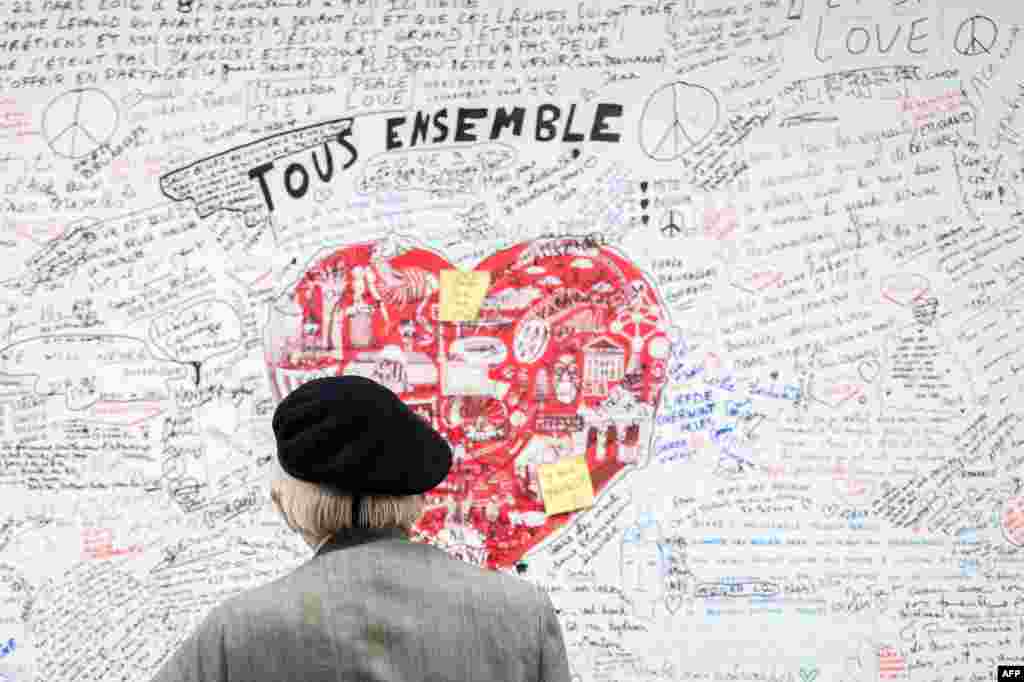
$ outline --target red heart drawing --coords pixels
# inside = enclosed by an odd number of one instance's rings
[[[369,242],[344,247],[316,260],[274,310],[266,362],[276,400],[315,377],[360,373],[388,386],[443,433],[456,452],[454,467],[443,483],[428,494],[428,508],[415,529],[420,539],[438,543],[465,559],[493,568],[510,566],[573,517],[572,513],[546,517],[537,479],[537,466],[584,453],[596,495],[626,467],[638,463],[653,426],[653,415],[666,379],[668,319],[655,290],[638,268],[609,249],[580,239],[558,238],[520,244],[495,253],[475,268],[490,273],[490,285],[477,319],[471,322],[440,322],[440,272],[453,266],[433,251]]]
[[[921,275],[913,273],[900,273],[886,276],[881,283],[881,295],[883,299],[901,306],[910,306],[921,299],[930,292],[930,284],[927,278]]]

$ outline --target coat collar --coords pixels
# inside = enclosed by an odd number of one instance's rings
[[[368,528],[355,528],[345,529],[340,531],[325,541],[314,553],[314,557],[320,556],[330,552],[361,544],[382,540],[395,539],[408,540],[406,533],[402,529],[393,527],[376,529]]]

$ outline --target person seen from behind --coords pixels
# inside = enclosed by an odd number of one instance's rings
[[[158,672],[154,682],[338,682],[350,680],[390,682],[570,682],[570,673],[563,636],[551,599],[541,589],[518,577],[484,569],[451,557],[439,548],[409,540],[410,530],[424,509],[424,494],[448,476],[453,452],[445,439],[389,389],[361,376],[319,378],[299,386],[278,405],[272,421],[282,473],[271,485],[271,498],[290,528],[301,535],[315,553],[312,558],[288,574],[265,585],[242,592],[214,608]]]

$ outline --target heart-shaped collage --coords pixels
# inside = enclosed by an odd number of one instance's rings
[[[670,354],[667,316],[655,289],[637,267],[607,247],[582,238],[564,237],[531,241],[498,251],[475,268],[489,273],[490,284],[477,317],[468,323],[439,321],[441,271],[453,268],[443,256],[426,249],[381,240],[350,245],[318,258],[272,310],[265,355],[268,373],[277,402],[304,382],[322,376],[360,374],[386,385],[435,427],[453,447],[456,459],[447,478],[427,495],[428,507],[414,530],[416,539],[436,544],[465,560],[492,568],[509,567],[572,518],[573,513],[546,515],[538,478],[538,466],[585,454],[596,496],[625,468],[639,463],[649,440]]]

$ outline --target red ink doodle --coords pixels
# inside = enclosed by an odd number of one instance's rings
[[[83,559],[107,559],[117,556],[142,554],[142,545],[134,545],[117,549],[113,549],[113,533],[110,529],[102,528],[85,528],[81,531],[82,545],[81,555]]]
[[[1024,497],[1013,497],[1006,501],[1003,509],[1001,521],[1001,525],[1006,539],[1014,545],[1019,546],[1024,546]]]
[[[890,680],[905,676],[906,672],[906,663],[904,658],[893,647],[884,646],[879,649],[879,678],[883,680]]]

